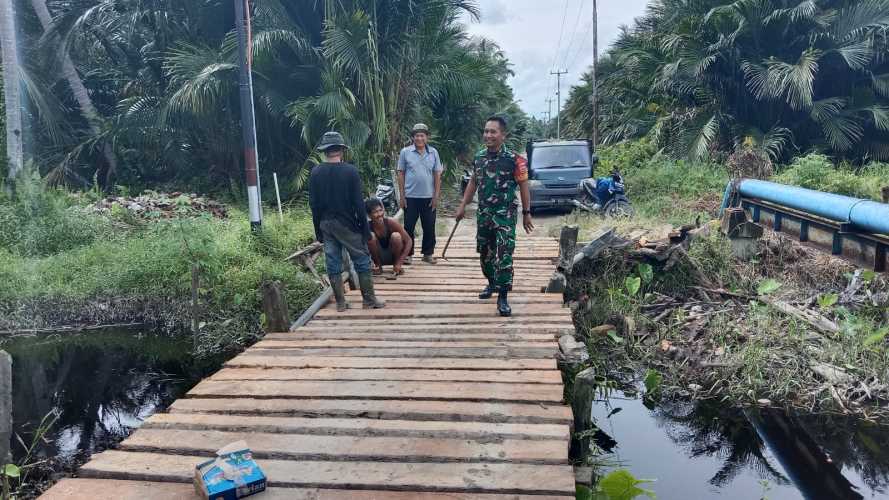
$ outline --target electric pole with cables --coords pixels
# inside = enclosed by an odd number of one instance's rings
[[[557,89],[556,93],[557,99],[557,140],[561,139],[560,119],[561,115],[561,94],[560,90],[561,76],[568,73],[567,70],[556,70],[549,73],[557,76]]]
[[[262,215],[259,178],[259,174],[252,74],[252,37],[250,21],[249,0],[234,0],[236,29],[238,45],[239,83],[239,88],[243,149],[248,199],[248,210],[251,228],[255,231],[260,229],[262,224]]]
[[[547,98],[546,101],[548,105],[548,110],[546,113],[547,118],[546,122],[546,126],[547,138],[549,137],[549,131],[551,122],[552,108],[552,104],[554,100],[551,98]]]
[[[597,14],[597,0],[593,0],[593,14],[592,26],[593,34],[593,60],[591,76],[592,93],[591,94],[593,121],[593,128],[592,137],[594,150],[598,147],[599,133],[599,120],[598,97],[597,64],[598,66],[598,37]]]

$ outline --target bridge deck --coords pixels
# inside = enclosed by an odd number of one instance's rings
[[[197,498],[190,484],[195,465],[229,442],[245,439],[270,481],[264,499],[478,499],[573,499],[574,475],[568,457],[571,410],[562,403],[562,381],[555,362],[558,334],[574,329],[569,311],[561,306],[561,297],[540,294],[553,269],[552,259],[559,254],[556,241],[544,238],[520,238],[516,254],[516,289],[510,297],[515,315],[507,319],[495,317],[494,300],[480,302],[475,296],[483,285],[472,240],[466,232],[454,238],[446,260],[434,266],[418,262],[394,282],[379,277],[376,289],[390,303],[385,310],[360,310],[360,294],[350,293],[354,309],[341,315],[328,306],[297,332],[269,334],[172,405],[168,413],[154,415],[114,450],[98,453],[78,471],[79,478],[61,480],[43,498],[138,499]]]

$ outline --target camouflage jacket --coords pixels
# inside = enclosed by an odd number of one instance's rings
[[[522,156],[510,150],[504,145],[496,155],[491,155],[485,147],[476,154],[473,163],[473,172],[476,180],[478,192],[478,218],[492,218],[496,216],[513,218],[516,210],[516,190],[518,183],[528,179],[528,173],[527,160]]]

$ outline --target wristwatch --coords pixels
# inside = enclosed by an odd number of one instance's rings
[[[523,215],[528,215],[532,213],[530,212],[532,211],[523,209],[522,212]]]

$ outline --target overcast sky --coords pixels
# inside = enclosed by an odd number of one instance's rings
[[[468,30],[473,35],[479,35],[493,40],[503,49],[513,66],[515,77],[509,82],[515,91],[520,106],[528,113],[540,118],[547,109],[546,98],[555,98],[556,77],[548,74],[556,68],[567,69],[569,73],[562,76],[562,100],[563,106],[570,87],[578,82],[582,74],[592,63],[592,0],[478,0],[482,12],[480,21],[469,23]],[[631,24],[634,18],[643,14],[648,0],[598,0],[599,46],[600,56],[617,37],[619,26]],[[557,107],[553,101],[553,113]]]

